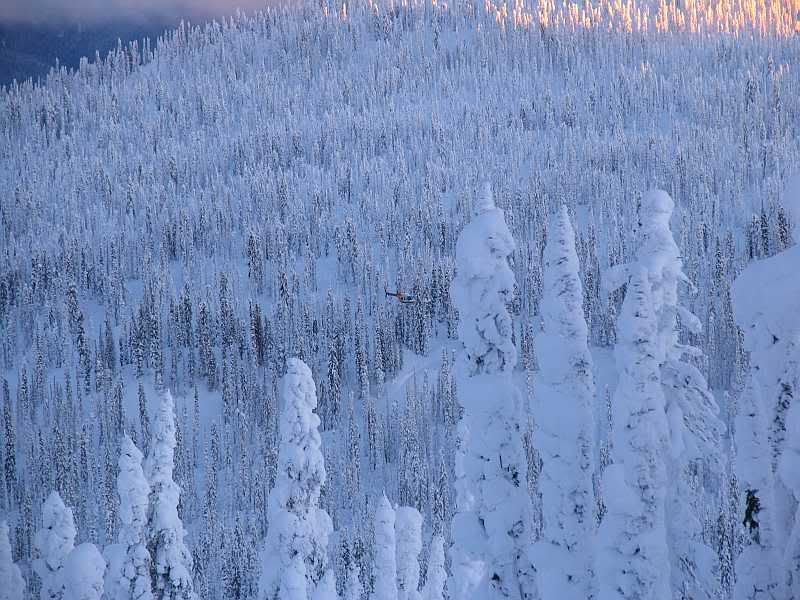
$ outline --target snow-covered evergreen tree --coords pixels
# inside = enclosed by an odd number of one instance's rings
[[[778,466],[778,473],[783,483],[793,494],[795,501],[794,522],[786,543],[783,558],[787,587],[787,596],[794,599],[800,599],[800,402],[795,401],[787,411],[786,420],[786,442]]]
[[[702,373],[686,359],[702,355],[699,349],[679,343],[679,323],[694,335],[700,332],[700,320],[679,302],[679,282],[690,282],[683,271],[681,253],[673,237],[670,224],[675,204],[664,190],[651,190],[644,195],[638,210],[640,242],[634,263],[615,267],[610,271],[607,283],[612,290],[624,283],[636,270],[643,269],[646,275],[656,326],[653,349],[658,366],[670,431],[667,453],[668,482],[667,513],[672,578],[671,587],[675,598],[712,600],[718,596],[719,582],[715,554],[704,540],[701,507],[713,502],[715,494],[707,495],[696,482],[702,472],[721,475],[723,468],[721,457],[720,438],[723,426],[718,416],[719,410]]]
[[[432,537],[425,583],[422,595],[422,600],[444,600],[447,575],[445,565],[444,540],[442,536],[437,534]]]
[[[77,546],[70,553],[64,565],[64,597],[70,600],[100,600],[103,594],[103,586],[106,563],[100,552],[94,544],[85,543]]]
[[[377,503],[374,520],[374,581],[373,592],[371,596],[372,600],[398,600],[398,595],[397,577],[398,569],[395,524],[396,520],[395,510],[384,493]]]
[[[358,563],[356,561],[352,561],[347,572],[342,600],[362,600],[363,590],[359,572],[360,571]]]
[[[291,594],[300,594],[296,587],[302,587],[303,598],[315,600],[317,587],[322,586],[320,593],[329,588],[327,547],[332,528],[330,517],[319,505],[321,487],[325,482],[326,474],[319,431],[320,420],[314,411],[317,406],[316,390],[310,369],[300,359],[292,358],[287,361],[287,372],[283,384],[284,408],[280,418],[280,439],[277,478],[269,497],[268,532],[261,555],[261,571],[258,596],[261,600],[283,599],[289,592],[285,585],[292,586]],[[302,573],[304,587],[298,583]]]
[[[121,526],[118,536],[118,543],[104,552],[108,565],[105,590],[108,600],[149,600],[153,598],[151,587],[151,558],[147,548],[147,534],[146,529],[149,497],[151,490],[142,468],[142,454],[126,434],[121,443],[117,484],[120,501],[120,514]]]
[[[751,599],[795,598],[800,586],[800,497],[798,432],[797,395],[800,383],[800,320],[797,316],[797,303],[800,298],[800,282],[795,275],[800,253],[800,245],[796,244],[774,256],[751,264],[737,278],[731,290],[735,318],[744,333],[745,349],[749,352],[750,366],[748,385],[739,401],[740,409],[736,424],[736,451],[737,473],[740,484],[740,518],[745,524],[745,547],[737,562],[736,600]],[[793,237],[797,240],[800,221],[800,174],[790,178],[783,194],[783,206],[794,226]]]
[[[23,600],[23,596],[25,592],[25,582],[22,576],[19,568],[13,561],[11,546],[9,540],[9,529],[6,521],[0,522],[0,583],[0,600]]]
[[[45,501],[42,508],[43,517],[42,524],[42,529],[37,532],[34,542],[35,546],[35,556],[33,567],[41,582],[40,596],[42,600],[68,600],[64,595],[64,568],[67,558],[74,548],[76,532],[72,510],[65,506],[59,494],[53,491]]]
[[[619,380],[613,399],[613,436],[612,463],[604,470],[602,487],[607,511],[598,533],[597,578],[597,596],[599,600],[659,600],[672,597],[670,589],[670,566],[665,518],[667,471],[665,462],[669,436],[657,358],[657,329],[647,272],[642,269],[632,273],[619,321],[615,351]]]
[[[162,394],[160,404],[151,427],[152,435],[149,454],[146,461],[146,474],[150,489],[146,528],[148,537],[147,550],[152,561],[151,570],[152,593],[156,600],[195,600],[192,573],[192,557],[185,543],[185,530],[178,512],[180,489],[173,479],[176,438],[174,403],[171,393],[167,391]]]
[[[419,581],[420,573],[419,556],[422,550],[422,516],[414,507],[398,507],[395,511],[395,522],[398,600],[420,600]]]
[[[583,308],[583,289],[580,278],[574,233],[566,206],[561,206],[553,219],[544,253],[544,288],[540,307],[543,329],[536,339],[536,351],[540,363],[541,383],[535,393],[534,416],[537,428],[535,437],[543,465],[538,488],[542,496],[543,516],[542,539],[533,546],[531,557],[536,568],[539,592],[544,600],[561,598],[579,600],[591,597],[593,583],[591,579],[593,554],[594,505],[593,472],[594,424],[592,410],[594,387],[591,356],[588,349],[587,328]]]
[[[464,412],[458,426],[459,445],[456,461],[457,512],[453,518],[452,576],[449,591],[455,600],[510,598],[516,600],[533,597],[534,592],[528,556],[530,502],[525,485],[527,462],[522,442],[521,396],[510,378],[518,356],[512,338],[512,320],[507,307],[511,301],[515,280],[508,261],[516,246],[501,209],[496,207],[490,185],[486,182],[475,203],[472,219],[461,232],[456,247],[456,274],[451,287],[451,296],[459,315],[458,335],[463,349],[457,380],[458,400]]]
[[[775,524],[776,510],[773,491],[773,475],[770,465],[771,456],[767,433],[768,428],[763,401],[758,382],[751,376],[738,401],[739,408],[736,420],[736,471],[742,493],[739,504],[739,519],[744,527],[744,547],[736,562],[736,580],[734,594],[735,600],[777,600],[783,597],[781,575],[779,570],[780,556],[777,546]]]

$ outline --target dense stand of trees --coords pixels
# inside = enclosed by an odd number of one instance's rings
[[[792,220],[779,201],[784,178],[799,161],[800,78],[793,66],[799,38],[751,32],[735,37],[543,26],[519,27],[493,9],[423,4],[388,10],[372,6],[331,6],[234,18],[201,28],[181,27],[156,44],[132,45],[71,73],[56,70],[40,85],[12,85],[0,94],[0,513],[8,522],[11,554],[36,597],[46,585],[37,537],[47,518],[69,521],[55,500],[42,510],[54,490],[73,521],[72,544],[123,545],[124,551],[103,558],[135,562],[139,544],[147,548],[164,577],[151,591],[182,585],[203,598],[251,597],[259,591],[259,548],[269,531],[270,500],[279,472],[281,383],[291,357],[303,359],[316,382],[322,451],[328,474],[317,501],[333,525],[326,553],[340,593],[375,593],[378,549],[374,518],[384,491],[391,504],[412,507],[422,515],[422,580],[433,599],[445,577],[444,552],[453,539],[452,517],[461,511],[455,489],[460,387],[458,302],[451,298],[457,238],[479,203],[479,182],[486,178],[516,244],[508,261],[515,282],[508,294],[509,340],[519,353],[508,374],[522,392],[518,471],[531,505],[525,519],[530,540],[562,545],[544,521],[563,482],[554,482],[536,413],[542,349],[534,342],[551,328],[553,274],[546,274],[549,241],[563,237],[566,217],[574,228],[574,246],[580,298],[586,341],[599,357],[592,408],[595,425],[594,445],[591,494],[580,484],[594,521],[625,518],[627,508],[606,497],[606,466],[617,463],[619,407],[637,410],[606,372],[610,347],[633,341],[618,319],[632,316],[630,285],[610,292],[601,285],[608,267],[640,261],[642,192],[654,185],[666,189],[678,204],[671,221],[676,251],[690,282],[661,314],[678,314],[673,340],[701,350],[679,360],[668,351],[656,364],[661,382],[690,378],[686,394],[656,400],[668,409],[710,405],[703,377],[722,403],[719,469],[698,459],[697,429],[686,439],[687,452],[652,469],[678,475],[689,495],[647,499],[693,515],[691,537],[714,554],[721,598],[733,593],[745,534],[731,433],[744,418],[749,361],[733,312],[730,284],[749,262],[781,253],[793,244]],[[161,508],[179,514],[184,532],[164,535],[181,543],[158,560],[155,539],[137,536],[136,501],[119,489],[120,456],[135,457],[124,435],[146,456],[159,456],[158,443],[172,443],[173,469],[157,478],[158,462],[143,465],[150,486],[180,487]],[[787,382],[773,410],[771,388],[752,430],[767,433],[771,456],[757,455],[774,481],[782,454],[793,382]],[[174,395],[174,428],[165,427],[160,405],[167,389]],[[182,556],[186,574],[171,578],[168,556]],[[384,294],[399,288],[419,301],[401,305]],[[85,546],[74,560],[93,557]]]

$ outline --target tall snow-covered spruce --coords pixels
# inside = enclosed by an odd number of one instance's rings
[[[25,592],[25,582],[22,576],[19,568],[13,561],[11,548],[9,540],[9,529],[6,521],[0,522],[0,583],[0,600],[22,600]]]
[[[374,520],[374,588],[371,596],[372,600],[398,600],[397,574],[397,554],[395,528],[396,516],[395,510],[384,493],[377,503]]]
[[[103,557],[95,545],[90,543],[83,543],[73,549],[65,561],[64,572],[64,598],[70,600],[100,600],[103,595],[104,577],[106,563]]]
[[[126,434],[121,443],[117,484],[120,501],[120,514],[121,526],[118,537],[118,543],[106,548],[104,553],[109,567],[106,579],[105,593],[108,600],[151,600],[153,596],[151,589],[151,571],[152,561],[147,548],[146,528],[149,497],[151,490],[142,468],[142,454]]]
[[[397,572],[398,588],[398,600],[420,600],[419,585],[420,570],[419,557],[422,550],[422,516],[415,508],[405,506],[396,508],[395,515]]]
[[[152,592],[155,600],[195,600],[197,596],[194,591],[192,575],[192,556],[185,543],[185,530],[178,512],[180,489],[173,479],[176,438],[174,403],[171,393],[167,391],[161,395],[161,401],[152,428],[152,438],[146,464],[146,474],[151,487],[147,523],[148,542],[147,549],[152,560],[151,569]]]
[[[738,401],[739,406],[736,422],[736,471],[741,491],[737,521],[742,523],[744,531],[744,546],[735,563],[736,579],[733,597],[737,600],[777,600],[782,597],[780,565],[780,557],[775,526],[776,510],[774,495],[774,475],[770,466],[770,453],[766,413],[759,385],[752,373]]]
[[[543,600],[583,600],[592,596],[592,547],[594,522],[593,457],[593,413],[594,382],[587,338],[588,331],[583,312],[583,288],[580,280],[574,233],[566,206],[562,206],[553,219],[544,252],[544,289],[540,307],[543,329],[536,339],[536,350],[540,365],[540,384],[535,394],[534,417],[536,424],[536,443],[542,455],[542,470],[539,481],[543,510],[542,538],[532,548],[532,561],[536,568],[538,589]]]
[[[422,600],[444,600],[447,576],[445,566],[444,540],[441,535],[435,534],[431,542],[426,579],[422,594]]]
[[[661,600],[670,597],[670,572],[665,515],[667,472],[665,457],[668,441],[668,429],[656,355],[657,329],[647,272],[641,269],[632,273],[619,320],[615,356],[620,378],[613,398],[613,436],[612,463],[604,470],[602,487],[607,510],[598,533],[597,584],[598,600]]]
[[[745,548],[737,562],[736,600],[768,600],[800,597],[800,453],[800,417],[797,396],[800,389],[800,319],[797,308],[800,298],[800,280],[797,276],[797,266],[800,262],[800,246],[796,243],[776,255],[750,264],[737,278],[732,288],[734,315],[744,334],[745,349],[749,352],[750,368],[748,383],[739,402],[742,408],[736,423],[737,475],[740,481],[739,518],[745,525]],[[800,174],[789,179],[782,198],[783,208],[791,216],[794,240],[800,239]]]
[[[52,492],[45,501],[42,508],[43,516],[42,529],[37,532],[34,542],[35,546],[35,556],[33,567],[41,582],[40,596],[42,600],[67,600],[64,595],[64,569],[67,558],[74,548],[75,538],[77,533],[72,510],[64,505],[60,495],[56,492]]]
[[[326,511],[319,507],[320,492],[326,476],[319,431],[320,419],[314,411],[317,406],[316,390],[311,371],[304,362],[296,358],[287,360],[287,372],[283,382],[284,408],[280,418],[280,439],[277,475],[268,503],[268,532],[261,554],[261,571],[258,593],[259,600],[281,600],[285,598],[317,600],[331,600],[332,575],[329,571],[327,553],[328,539],[332,532],[332,522]]]
[[[457,375],[458,400],[463,410],[458,426],[458,447],[456,461],[456,481],[457,513],[453,516],[452,575],[449,591],[454,600],[527,599],[535,596],[528,554],[531,529],[528,521],[531,509],[526,487],[527,461],[522,442],[522,415],[521,396],[512,381],[512,372],[517,360],[517,352],[512,339],[512,320],[508,310],[515,281],[508,260],[516,247],[502,210],[496,207],[490,185],[485,183],[475,204],[472,217],[459,236],[456,248],[456,275],[451,286],[451,297],[459,316],[458,334],[462,349]]]
[[[691,333],[698,334],[701,328],[699,319],[679,302],[679,283],[690,283],[683,270],[683,260],[671,230],[674,202],[664,190],[652,190],[644,194],[639,207],[639,243],[634,262],[612,268],[606,280],[607,287],[615,289],[626,283],[638,271],[643,270],[652,309],[655,327],[651,348],[657,365],[669,430],[669,437],[664,448],[667,472],[667,524],[671,579],[670,587],[675,598],[709,600],[718,597],[720,582],[716,557],[703,535],[702,507],[713,506],[717,498],[714,494],[705,495],[704,477],[719,478],[723,469],[720,440],[724,427],[718,416],[719,409],[704,376],[688,359],[702,357],[700,349],[679,343],[679,324]]]

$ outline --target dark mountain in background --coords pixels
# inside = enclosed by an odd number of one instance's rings
[[[29,78],[37,79],[45,76],[58,60],[60,64],[72,68],[78,67],[81,57],[87,56],[92,61],[97,51],[103,57],[121,41],[124,45],[136,39],[149,38],[153,41],[167,29],[176,26],[179,21],[177,17],[146,21],[114,21],[88,26],[73,24],[60,28],[49,24],[10,24],[0,23],[0,86],[9,84],[14,80],[23,81]]]

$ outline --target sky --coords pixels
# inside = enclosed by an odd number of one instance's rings
[[[203,18],[231,14],[238,8],[249,10],[261,8],[265,5],[267,0],[0,0],[0,23],[13,24],[49,24],[58,26],[76,23],[94,25],[109,21],[124,20],[147,20],[160,17]]]

